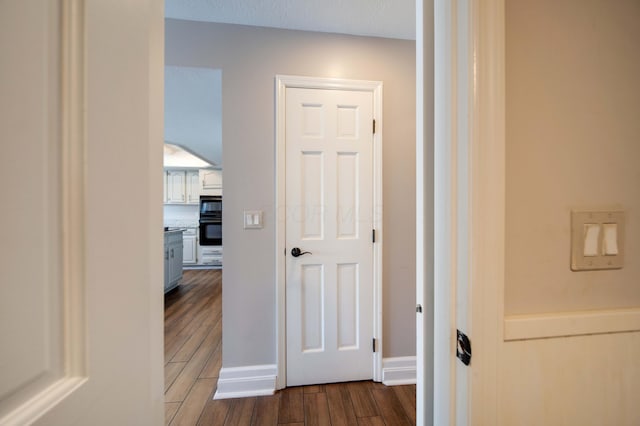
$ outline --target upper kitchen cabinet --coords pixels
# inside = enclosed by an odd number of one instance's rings
[[[165,170],[166,194],[166,198],[165,203],[170,204],[199,204],[200,188],[200,179],[198,170]]]
[[[202,185],[200,188],[200,195],[222,195],[222,190],[223,186],[222,179],[222,170],[216,169],[201,169],[199,172],[199,178]]]

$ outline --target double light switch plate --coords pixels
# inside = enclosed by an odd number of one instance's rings
[[[624,236],[625,224],[623,211],[571,211],[571,239],[572,243],[571,256],[571,267],[572,271],[590,270],[619,269],[623,267],[624,255]]]

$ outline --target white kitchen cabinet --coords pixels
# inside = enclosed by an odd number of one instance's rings
[[[200,184],[199,171],[197,170],[185,171],[186,179],[186,202],[189,204],[198,204],[200,195]]]
[[[182,231],[169,231],[164,233],[164,269],[165,273],[164,282],[164,291],[166,292],[176,287],[182,277],[183,249],[183,238]]]
[[[165,198],[164,202],[167,204],[198,204],[200,195],[200,176],[198,170],[167,170],[165,173]]]
[[[197,228],[187,228],[183,234],[183,265],[192,265],[197,264]]]
[[[166,202],[170,204],[174,203],[178,203],[182,204],[186,202],[186,176],[185,171],[178,171],[170,170],[166,172],[167,190],[167,197]]]
[[[201,181],[200,193],[203,195],[222,195],[223,182],[222,179],[222,170],[216,169],[202,169],[199,171],[200,183]]]

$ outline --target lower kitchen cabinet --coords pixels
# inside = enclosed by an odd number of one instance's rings
[[[164,291],[166,292],[176,287],[182,277],[183,255],[183,232],[181,231],[171,231],[165,232],[164,237]]]
[[[197,239],[197,228],[186,228],[183,234],[183,265],[193,265],[197,264],[197,248],[198,244]]]

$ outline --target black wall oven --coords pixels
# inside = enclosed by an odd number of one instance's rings
[[[202,246],[222,246],[222,196],[200,196],[200,210],[199,233],[200,240],[199,244]]]

